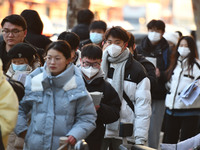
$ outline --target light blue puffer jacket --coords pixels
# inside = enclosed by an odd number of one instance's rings
[[[25,95],[20,103],[18,119],[17,125],[15,129],[16,134],[19,134],[24,131],[28,129],[25,139],[25,143],[24,150],[56,150],[59,146],[59,137],[71,135],[75,137],[77,141],[81,139],[85,138],[94,130],[95,126],[96,116],[96,112],[90,96],[89,96],[80,72],[72,63],[65,71],[60,74],[56,76],[52,76],[46,71],[45,67],[38,68],[29,75],[26,80],[25,87]],[[31,109],[31,122],[28,128],[26,115]]]

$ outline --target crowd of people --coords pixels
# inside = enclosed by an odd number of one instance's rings
[[[102,20],[95,20],[93,12],[88,9],[79,11],[77,19],[78,24],[69,31],[63,31],[58,37],[57,41],[52,41],[47,37],[42,34],[43,24],[37,11],[26,9],[20,15],[14,14],[5,17],[1,23],[3,40],[0,43],[0,82],[0,150],[34,150],[38,149],[47,150],[55,150],[60,147],[60,137],[67,137],[65,142],[73,147],[80,139],[85,139],[90,150],[118,150],[123,141],[120,135],[120,123],[126,123],[133,124],[133,136],[127,137],[128,143],[138,145],[145,145],[158,150],[160,139],[160,132],[164,131],[163,143],[171,144],[175,144],[193,137],[200,133],[200,62],[195,41],[191,35],[179,35],[178,32],[170,33],[165,33],[165,23],[161,20],[151,20],[147,25],[148,35],[142,40],[140,44],[135,44],[134,35],[118,25],[108,28],[106,22]],[[18,87],[17,84],[13,85],[16,81],[21,83],[24,88]],[[191,84],[196,87],[191,90],[186,89]],[[192,101],[189,105],[183,100]],[[184,98],[185,91],[189,92]]]

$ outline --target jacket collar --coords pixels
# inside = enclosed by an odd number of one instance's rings
[[[70,89],[78,87],[77,86],[76,81],[74,76],[75,72],[74,70],[74,66],[73,64],[69,64],[69,65],[65,71],[64,71],[60,74],[56,76],[52,76],[46,68],[46,63],[42,70],[44,71],[38,74],[32,78],[32,91],[44,91],[42,90],[51,87],[60,87],[64,89],[66,91]]]
[[[146,37],[142,40],[141,46],[144,51],[151,52],[162,49],[162,50],[168,48],[169,47],[168,43],[165,38],[163,38],[157,43],[159,44],[154,45],[153,46],[148,38],[148,36]]]
[[[181,59],[180,55],[178,58],[178,65],[182,65],[184,67],[188,66],[188,58],[187,57],[183,59]]]
[[[96,79],[102,78],[100,79],[104,78],[104,73],[102,69],[100,68],[99,73],[98,71],[97,75],[94,75],[96,76],[91,79],[92,80],[87,80],[84,76],[82,72],[83,79],[84,78],[85,83],[90,84],[96,83],[96,81],[95,83]]]

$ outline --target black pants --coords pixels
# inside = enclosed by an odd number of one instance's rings
[[[165,117],[166,117],[165,124],[164,135],[163,139],[163,143],[165,143],[176,144],[180,138],[180,141],[182,141],[192,137],[196,135],[197,134],[198,122],[198,116],[174,116],[166,114]]]

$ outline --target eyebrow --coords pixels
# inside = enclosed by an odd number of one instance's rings
[[[122,40],[116,40],[113,42],[118,42]],[[113,41],[111,40],[106,40],[109,41]]]
[[[48,54],[47,55],[47,56],[56,57],[62,57],[59,55],[54,55],[56,56]]]
[[[12,28],[14,29],[10,29],[13,30],[21,30],[17,28]],[[2,29],[11,30],[8,28],[4,28]]]

